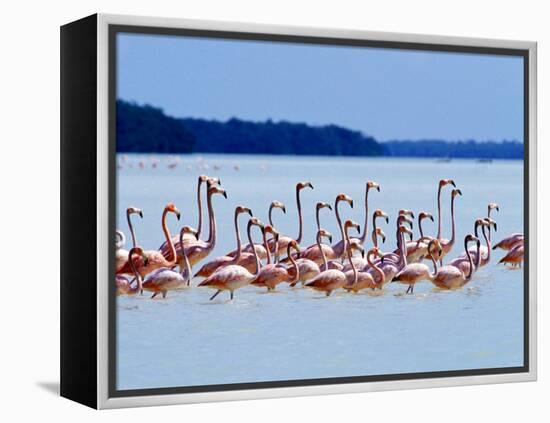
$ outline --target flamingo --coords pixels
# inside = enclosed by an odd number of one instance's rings
[[[443,266],[436,271],[434,277],[429,279],[435,286],[441,289],[454,289],[461,288],[471,280],[474,269],[479,267],[479,261],[482,254],[478,254],[477,262],[474,264],[469,250],[468,249],[468,243],[474,240],[479,247],[480,243],[479,239],[472,234],[468,234],[464,240],[464,246],[467,256],[468,256],[469,266],[468,274],[465,274],[460,268],[450,265]],[[437,270],[437,263],[433,255],[430,255],[435,268]]]
[[[303,219],[302,214],[301,199],[300,194],[303,189],[307,187],[308,188],[313,189],[312,183],[308,181],[304,182],[300,182],[296,184],[295,193],[296,191],[296,201],[298,214],[298,218],[299,228],[298,235],[295,239],[298,244],[302,243],[303,231]],[[286,250],[288,244],[293,238],[286,236],[279,236],[279,245],[277,253],[276,251],[276,256],[282,256]],[[270,249],[273,250],[273,245],[269,245]]]
[[[441,264],[442,264],[443,258],[451,251],[453,247],[455,242],[455,238],[456,230],[455,221],[454,204],[456,196],[463,195],[459,189],[453,189],[451,195],[451,210],[452,230],[451,239],[444,239],[439,236],[437,237],[441,243],[442,249],[442,254],[439,258]]]
[[[127,221],[131,235],[132,239],[132,247],[138,246],[137,240],[134,229],[132,224],[131,217],[132,214],[138,214],[143,219],[143,214],[141,209],[133,207],[128,207],[126,210]],[[121,269],[127,261],[128,255],[128,251],[121,249],[117,248],[115,270],[117,271]],[[124,236],[122,232],[118,231],[119,232]]]
[[[496,210],[498,212],[500,211],[499,206],[497,203],[492,202],[488,204],[487,217],[488,218],[490,219],[492,210]],[[491,229],[489,226],[488,231],[488,238],[490,242],[491,240]]]
[[[408,285],[406,294],[413,294],[414,287],[416,283],[422,280],[432,280],[435,276],[437,272],[437,268],[435,264],[434,269],[434,274],[430,273],[429,267],[423,263],[408,263],[398,272],[392,280],[392,282],[397,282]],[[431,256],[433,248],[434,250],[435,248],[439,256],[442,252],[442,247],[438,239],[432,239],[428,244],[428,252]]]
[[[231,264],[240,264],[239,261],[243,255],[241,247],[241,242],[238,221],[239,214],[248,213],[252,218],[253,214],[250,208],[238,205],[235,209],[234,216],[234,223],[237,245],[237,253],[235,256],[227,255],[218,257],[203,265],[200,269],[194,276],[197,277],[208,277],[221,267]],[[253,255],[249,253],[244,253],[244,255],[248,254]]]
[[[350,261],[351,269],[345,272],[348,283],[343,289],[356,293],[363,289],[368,289],[366,288],[374,289],[382,287],[375,280],[371,273],[357,270],[357,269],[354,263],[351,259],[351,251],[348,252]],[[366,253],[366,259],[369,265],[377,274],[377,278],[379,281],[383,281],[385,277],[384,273],[380,267],[371,261],[370,256],[375,255],[381,258],[383,255],[377,247],[374,247]],[[350,248],[364,248],[360,245],[350,244]]]
[[[396,233],[397,249],[392,252],[383,254],[384,258],[383,257],[384,261],[389,261],[398,264],[402,261],[402,251],[403,247],[401,245],[402,233],[404,230],[399,229],[403,227],[408,230],[405,232],[412,238],[412,231],[405,227],[405,222],[406,223],[412,226],[412,221],[406,215],[400,214],[396,220]]]
[[[124,233],[120,230],[116,230],[115,234],[116,238],[115,245],[116,249],[115,254],[115,271],[118,271],[124,264],[127,260],[127,251],[123,248],[125,244],[126,240]]]
[[[159,251],[153,250],[143,251],[148,260],[146,262],[138,257],[137,261],[135,264],[138,271],[142,277],[155,270],[163,267],[172,268],[176,263],[176,251],[169,231],[166,223],[167,213],[174,213],[179,221],[180,217],[180,212],[173,203],[169,203],[164,209],[161,221],[163,231],[169,246],[169,253],[170,259],[168,259]],[[134,271],[128,262],[126,262],[123,267],[116,272],[118,274],[128,274]]]
[[[521,268],[524,257],[524,246],[523,241],[521,241],[513,247],[498,263],[510,264],[512,268],[517,267]]]
[[[497,232],[497,225],[495,221],[489,218],[485,218],[483,219],[476,219],[474,226],[474,232],[475,236],[479,238],[478,229],[480,225],[482,228],[482,234],[486,242],[486,246],[481,246],[480,249],[481,257],[480,266],[482,267],[489,263],[490,259],[491,244],[487,234],[485,231],[486,227],[488,233],[491,229],[491,225]],[[462,254],[462,255],[451,262],[450,264],[455,265],[461,261],[466,262],[468,261],[466,254]],[[476,247],[470,247],[470,253],[472,254],[473,260],[477,260],[477,256],[478,252]]]
[[[260,261],[255,248],[253,252],[256,267],[254,273],[249,272],[246,268],[236,264],[229,265],[221,268],[209,277],[202,281],[198,286],[216,289],[216,291],[210,298],[211,301],[221,292],[226,290],[230,292],[230,299],[232,300],[234,296],[234,291],[243,287],[249,284],[257,277],[260,271]],[[252,218],[248,221],[247,230],[248,240],[251,245],[254,245],[251,234],[251,230],[252,226],[259,226],[263,236],[264,230],[264,224],[256,218]]]
[[[367,181],[365,189],[365,215],[363,233],[360,237],[353,237],[349,239],[353,243],[357,242],[363,245],[366,241],[368,234],[368,228],[369,212],[368,197],[370,189],[375,189],[380,193],[380,186],[377,182],[371,181]]]
[[[332,269],[328,269],[321,272],[310,281],[305,284],[305,287],[311,288],[318,291],[324,292],[328,298],[333,290],[344,287],[347,283],[346,275],[340,270]],[[325,269],[327,268],[327,261],[325,256],[321,247],[321,238],[324,237],[332,238],[332,234],[322,229],[317,232],[317,241],[318,247],[321,253]]]
[[[294,249],[298,254],[300,250],[296,240],[291,240],[287,245],[287,253],[293,270],[291,271],[281,264],[270,263],[269,260],[270,253],[268,256],[268,263],[264,266],[263,266],[258,275],[250,284],[260,287],[267,287],[268,292],[274,291],[277,285],[283,282],[287,282],[294,285],[299,279],[299,268],[291,253],[291,249]],[[265,231],[264,233],[264,244],[267,245],[267,241],[265,237]],[[274,233],[275,240],[279,235],[278,233]],[[278,245],[276,241],[274,245]]]
[[[353,265],[359,271],[363,271],[371,267],[371,265],[368,260],[368,259],[363,252],[361,257],[352,257]],[[373,240],[374,247],[378,248],[378,237],[382,238],[382,243],[385,243],[386,236],[382,229],[377,227],[378,228],[373,228],[371,236]],[[343,270],[346,274],[350,270],[352,270],[352,263],[350,262],[344,266]],[[352,245],[356,246],[358,250],[365,252],[364,251],[364,247],[362,251],[360,247],[361,244],[352,242]]]
[[[317,243],[314,243],[306,248],[301,254],[302,260],[307,260],[315,262],[317,266],[322,262],[321,255]],[[332,208],[330,204],[326,202],[318,202],[316,205],[316,217],[317,231],[321,230],[320,219],[320,212],[323,208],[327,208],[332,211]],[[331,257],[333,256],[333,251],[331,245],[322,244],[321,247],[323,249],[326,256]]]
[[[123,275],[116,275],[115,285],[116,287],[116,295],[134,295],[142,291],[142,279],[135,266],[133,258],[134,255],[140,255],[142,262],[147,263],[147,257],[141,247],[132,247],[129,252],[127,260],[131,267],[136,279],[137,283],[136,287],[132,287],[130,279]]]
[[[449,265],[459,268],[466,275],[470,270],[471,264],[475,261],[473,272],[477,271],[479,268],[488,262],[490,257],[488,256],[485,263],[482,262],[484,261],[482,247],[480,243],[476,243],[476,247],[469,247],[468,249],[472,262],[470,262],[470,258],[468,257],[467,252],[455,259],[450,262]],[[491,224],[484,221],[484,219],[480,219],[482,227],[482,232],[485,239],[488,243],[487,235],[484,229]],[[478,237],[477,230],[478,224],[476,224],[475,231],[475,236]],[[466,243],[474,239],[467,239],[469,240],[464,242]],[[478,260],[479,256],[482,259]]]
[[[416,241],[410,241],[406,243],[407,260],[411,263],[418,262],[422,261],[427,254],[428,242],[433,238],[429,237],[425,237],[422,226],[422,220],[429,218],[433,223],[434,219],[430,213],[424,212],[420,212],[418,216],[418,225],[420,234],[420,238]]]
[[[184,247],[184,237],[186,234],[198,237],[198,231],[188,226],[184,226],[180,231],[179,238],[179,243],[183,253],[183,265],[180,272],[176,272],[170,268],[165,267],[157,269],[147,275],[142,285],[143,290],[148,291],[153,293],[151,299],[155,298],[160,293],[164,299],[165,298],[169,290],[174,290],[186,286],[190,286],[191,278],[191,268]]]
[[[451,185],[456,188],[456,186],[455,182],[451,179],[442,179],[439,181],[437,198],[438,220],[438,230],[436,238],[440,240],[441,240],[442,232],[441,206],[441,192],[444,187],[450,184]]]
[[[504,250],[507,251],[511,250],[515,247],[520,244],[523,244],[524,236],[522,233],[515,233],[505,238],[492,247],[493,250],[499,249],[499,248]]]
[[[212,197],[217,194],[220,194],[227,199],[227,194],[225,190],[215,185],[211,185],[208,190],[207,205],[210,218],[210,227],[208,240],[204,241],[199,240],[193,241],[189,241],[184,244],[190,265],[193,266],[205,258],[214,250],[216,243],[216,221],[212,201]],[[183,264],[182,261],[181,247],[177,252],[177,262],[181,269]]]

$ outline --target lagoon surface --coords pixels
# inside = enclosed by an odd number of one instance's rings
[[[169,292],[167,298],[151,300],[149,296],[117,297],[117,387],[121,390],[300,379],[393,374],[419,372],[523,366],[523,272],[496,264],[504,252],[492,251],[491,263],[479,270],[468,285],[458,291],[439,291],[429,282],[417,283],[413,295],[404,295],[406,285],[389,284],[380,292],[362,292],[356,295],[336,291],[329,297],[310,290],[279,285],[276,292],[268,294],[264,290],[250,286],[237,291],[232,302],[227,291],[208,301],[214,291],[200,288]],[[498,232],[492,234],[493,242],[523,229],[523,163],[519,161],[498,161],[486,163],[464,160],[437,162],[433,160],[211,155],[197,156],[155,156],[118,154],[117,227],[126,232],[126,249],[131,246],[125,215],[126,206],[134,206],[143,209],[145,219],[133,216],[138,240],[145,249],[156,249],[163,241],[160,220],[163,208],[169,202],[174,202],[183,215],[180,223],[170,214],[167,222],[174,235],[183,224],[197,226],[196,181],[199,173],[220,177],[229,199],[216,195],[213,200],[218,225],[217,244],[210,258],[217,257],[235,248],[233,213],[236,205],[246,205],[266,224],[270,201],[279,200],[286,204],[287,214],[274,210],[274,223],[281,233],[296,236],[298,227],[294,188],[297,181],[310,180],[315,190],[302,190],[302,203],[305,222],[303,248],[315,242],[314,208],[317,201],[333,202],[338,193],[345,192],[356,201],[353,210],[343,202],[340,207],[343,220],[350,218],[364,225],[364,194],[366,180],[373,180],[381,184],[381,192],[370,191],[370,213],[379,207],[390,215],[390,225],[379,221],[388,238],[382,249],[387,251],[395,249],[395,219],[400,208],[431,212],[437,218],[436,199],[438,179],[453,178],[463,193],[456,201],[457,241],[446,262],[463,253],[463,237],[473,230],[474,219],[487,216],[487,202],[497,202],[501,209],[492,216],[498,222]],[[442,194],[443,236],[450,238],[450,186]],[[338,240],[339,234],[333,212],[322,210],[321,223]],[[423,225],[426,234],[435,235],[438,226],[426,219]],[[241,234],[246,230],[244,215],[241,219]]]

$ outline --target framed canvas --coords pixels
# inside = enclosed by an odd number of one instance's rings
[[[536,43],[526,42],[96,14],[61,27],[61,395],[92,407],[105,408],[491,383],[532,381],[536,376]]]

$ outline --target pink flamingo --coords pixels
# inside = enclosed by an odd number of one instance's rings
[[[234,224],[237,246],[237,254],[234,256],[227,255],[218,257],[203,265],[200,269],[194,276],[197,277],[208,277],[221,267],[232,264],[240,264],[241,257],[248,254],[253,257],[253,255],[249,253],[243,253],[241,247],[241,242],[238,221],[239,214],[248,213],[252,217],[252,212],[250,208],[242,206],[236,206],[234,214]]]
[[[348,283],[343,289],[356,293],[364,289],[377,289],[382,287],[375,280],[383,281],[385,279],[385,275],[382,269],[375,263],[371,262],[371,256],[384,257],[377,247],[374,247],[366,253],[366,259],[370,266],[377,274],[376,279],[371,273],[357,270],[357,269],[352,261],[351,264],[352,269],[345,272]],[[353,248],[364,248],[360,245],[350,244],[350,250]]]
[[[470,270],[470,266],[474,263],[474,268],[472,272],[478,271],[479,267],[483,266],[483,253],[481,249],[482,247],[480,243],[478,242],[475,247],[469,247],[467,252],[455,259],[450,262],[449,265],[456,267],[461,270],[464,274],[468,274]],[[481,218],[482,231],[483,235],[486,241],[488,240],[485,230],[486,226],[487,228],[486,222]],[[468,240],[465,239],[465,244],[473,240],[468,237]],[[477,235],[477,224],[476,227],[476,233],[475,235],[477,239]],[[470,257],[468,257],[468,252],[470,253]],[[478,260],[479,256],[482,258]],[[471,262],[469,261],[471,256]],[[487,262],[490,260],[487,258]]]
[[[142,277],[155,270],[164,267],[170,268],[176,264],[176,251],[169,231],[166,223],[167,213],[174,213],[179,221],[180,217],[180,212],[173,203],[169,203],[164,209],[161,221],[164,234],[169,246],[169,255],[170,259],[168,259],[159,251],[152,250],[144,251],[144,253],[148,259],[146,263],[139,257],[135,264],[138,271]],[[116,272],[118,274],[128,274],[134,272],[128,262],[126,262],[123,267]]]
[[[308,188],[313,189],[313,186],[311,182],[306,181],[297,183],[295,193],[296,191],[296,201],[298,214],[298,218],[299,228],[298,235],[295,239],[298,244],[302,243],[303,231],[303,222],[301,202],[300,194],[303,189],[307,187]],[[276,252],[276,256],[281,256],[285,253],[288,244],[293,238],[286,236],[280,236],[278,244],[278,251]],[[272,249],[274,247],[271,245],[268,246]]]
[[[438,236],[440,242],[442,247],[442,254],[439,258],[441,265],[443,259],[452,249],[454,245],[455,241],[456,228],[455,223],[454,203],[457,195],[463,195],[459,189],[453,189],[451,196],[451,210],[452,230],[451,239],[443,239]]]
[[[397,249],[392,252],[388,253],[383,253],[384,261],[388,261],[393,262],[397,264],[401,263],[402,259],[402,251],[404,247],[401,244],[402,234],[404,230],[399,229],[402,227],[406,228],[405,224],[409,224],[412,228],[412,221],[407,216],[403,214],[399,214],[396,220],[396,233]],[[412,230],[407,230],[405,233],[409,234],[412,241]],[[403,237],[404,244],[405,242]]]
[[[115,285],[116,287],[116,295],[134,295],[142,291],[142,279],[135,266],[133,258],[134,255],[140,255],[143,263],[147,263],[147,257],[144,253],[141,247],[133,247],[129,251],[127,260],[131,267],[137,281],[137,285],[133,288],[130,279],[122,275],[116,275]]]
[[[472,234],[468,234],[464,240],[464,246],[469,262],[469,269],[466,275],[460,268],[450,265],[443,266],[436,271],[434,277],[429,279],[435,286],[441,289],[454,289],[461,288],[471,280],[474,269],[479,267],[479,261],[482,254],[478,254],[477,262],[474,265],[472,257],[468,249],[468,243],[474,240],[479,247],[480,243],[479,239]],[[431,257],[434,266],[437,270],[437,263],[432,254]]]
[[[357,242],[363,245],[366,242],[368,234],[368,228],[369,212],[368,197],[370,189],[375,189],[380,193],[380,186],[377,182],[371,181],[367,181],[365,189],[365,215],[363,233],[360,237],[353,237],[349,239],[353,243]]]
[[[512,268],[516,267],[521,268],[524,260],[524,246],[523,241],[521,241],[514,246],[498,263],[510,264]]]
[[[493,250],[500,249],[502,249],[506,251],[510,251],[511,250],[518,245],[523,244],[524,239],[524,235],[521,233],[515,233],[505,238],[492,247]]]
[[[320,273],[310,281],[305,284],[305,287],[311,288],[318,291],[324,292],[328,298],[333,290],[344,287],[347,283],[346,275],[342,271],[334,269],[329,269],[323,271]],[[321,238],[324,237],[332,238],[331,234],[322,229],[317,234],[317,241],[318,247],[321,252],[322,257],[325,268],[328,266],[327,261],[321,246]]]
[[[312,261],[319,265],[322,261],[321,254],[318,246],[316,242],[306,248],[301,254],[302,259]],[[330,204],[325,202],[318,202],[316,205],[316,217],[317,231],[321,230],[320,219],[320,212],[323,208],[327,208],[332,211],[332,208]],[[331,245],[322,244],[321,247],[323,250],[325,255],[330,258],[334,255]]]
[[[426,255],[427,255],[428,243],[433,238],[424,236],[422,225],[422,220],[429,218],[433,223],[434,219],[430,213],[424,212],[420,212],[418,216],[418,225],[420,234],[420,238],[416,241],[410,241],[406,243],[407,259],[409,263],[419,262],[423,260]]]
[[[260,287],[267,287],[268,292],[273,292],[278,284],[285,282],[292,284],[296,283],[299,279],[299,268],[291,253],[291,249],[294,249],[299,254],[299,246],[295,240],[291,240],[287,245],[287,253],[293,269],[291,272],[284,265],[271,263],[269,259],[270,254],[268,254],[268,263],[264,266],[263,266],[258,275],[250,284]],[[264,242],[267,246],[267,240],[264,233]],[[275,239],[279,236],[277,232],[274,235]]]
[[[489,263],[490,259],[491,244],[488,235],[485,230],[487,227],[487,232],[489,232],[492,226],[497,232],[497,225],[495,221],[490,218],[485,218],[483,219],[476,219],[474,227],[474,232],[475,236],[479,238],[479,233],[478,229],[480,225],[482,228],[482,234],[486,243],[486,246],[480,246],[480,250],[481,256],[480,266],[482,267]],[[460,261],[467,262],[468,260],[466,254],[462,254],[462,255],[454,260],[449,264],[453,265],[457,265]],[[478,250],[474,247],[470,247],[470,252],[472,256],[474,261],[478,259],[477,258]]]
[[[198,286],[212,288],[218,290],[210,298],[211,301],[221,292],[226,290],[230,292],[230,299],[232,300],[234,296],[234,291],[250,284],[258,275],[261,269],[259,258],[255,248],[253,251],[256,268],[254,273],[249,272],[246,268],[235,264],[223,267],[199,284]],[[251,230],[252,226],[258,226],[264,234],[264,225],[256,218],[251,218],[248,223],[247,228],[247,233],[250,245],[254,245],[251,234]]]
[[[134,229],[132,224],[131,217],[132,214],[138,214],[143,219],[143,214],[141,209],[133,207],[129,207],[126,211],[127,222],[128,224],[132,239],[132,247],[138,246],[137,240]],[[120,270],[124,265],[127,261],[128,255],[128,251],[121,249],[117,249],[116,256],[116,263],[115,267],[116,271]],[[123,237],[123,233],[119,231]]]
[[[115,244],[116,248],[115,255],[115,271],[118,271],[124,264],[127,260],[127,255],[128,251],[123,248],[125,244],[126,240],[124,233],[120,230],[116,230],[115,233],[116,239]]]
[[[173,290],[190,285],[191,277],[191,268],[184,248],[183,250],[183,264],[181,273],[175,271],[169,268],[165,267],[157,269],[147,275],[142,285],[143,290],[148,291],[153,293],[151,299],[155,298],[160,293],[164,299],[165,298],[169,290]],[[197,237],[198,235],[197,231],[188,226],[184,226],[180,231],[179,238],[179,243],[183,249],[184,241],[184,236],[187,234]]]
[[[364,271],[368,269],[371,265],[367,257],[362,253],[362,257],[352,257],[351,261],[344,266],[343,271],[347,274],[348,271],[352,270],[352,263],[358,271]],[[382,243],[385,243],[386,236],[382,229],[377,227],[378,228],[373,228],[371,236],[373,240],[374,247],[378,248],[378,237],[382,238]],[[364,252],[364,247],[362,251],[361,249],[361,244],[351,241],[351,245],[358,247],[354,249]]]
[[[398,272],[392,280],[392,282],[397,282],[408,285],[406,294],[413,294],[414,287],[416,283],[422,280],[432,280],[435,276],[437,272],[437,268],[435,264],[434,269],[434,274],[430,273],[429,267],[423,263],[408,263]],[[443,250],[438,239],[432,239],[428,244],[428,252],[431,256],[433,250],[437,251],[439,256]]]

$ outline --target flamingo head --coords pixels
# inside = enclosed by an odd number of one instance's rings
[[[369,250],[367,255],[369,256],[372,255],[378,256],[379,258],[383,259],[383,255],[379,248],[377,247],[373,247],[373,248]]]
[[[379,209],[376,209],[374,213],[374,219],[379,218],[384,218],[387,225],[389,222],[389,217],[386,213]]]
[[[317,234],[317,238],[319,239],[326,238],[329,240],[329,243],[332,243],[332,234],[324,229],[320,229]]]
[[[165,208],[165,212],[170,212],[175,214],[178,220],[180,220],[181,213],[180,212],[174,204],[175,203],[168,203]]]
[[[344,201],[346,202],[351,206],[349,207],[353,208],[353,199],[347,195],[343,193],[341,193],[337,195],[335,202],[335,207],[340,201]]]
[[[208,192],[209,196],[211,196],[215,194],[222,194],[227,200],[227,194],[225,190],[218,186],[214,185],[213,185],[209,187]]]
[[[452,192],[452,196],[453,198],[457,196],[458,195],[462,196],[462,193],[460,189],[453,189]]]
[[[273,226],[269,225],[265,225],[264,228],[265,233],[269,233],[272,234],[275,241],[278,241],[280,235],[279,233]]]
[[[413,225],[413,221],[410,219],[405,215],[399,215],[397,219],[397,225],[400,226],[404,223],[410,224],[409,225],[412,230]]]
[[[262,234],[263,234],[265,230],[265,226],[258,218],[252,217],[251,219],[250,217],[248,224],[248,228],[250,228],[252,226],[258,226],[261,230]]]
[[[399,232],[401,233],[405,233],[409,235],[411,242],[413,237],[413,232],[408,228],[404,226],[400,226],[399,228]]]
[[[137,246],[139,247],[133,247],[129,252],[129,258],[132,258],[133,255],[139,255],[142,257],[143,261],[143,266],[147,266],[148,264],[148,258],[147,256],[141,247]]]
[[[250,208],[243,206],[237,206],[235,210],[235,215],[238,216],[238,215],[244,213],[248,213],[252,218],[253,214],[252,211]]]
[[[353,254],[353,251],[356,250],[360,251],[362,259],[363,258],[365,257],[365,250],[363,246],[359,243],[355,242],[351,242],[347,247],[347,251],[348,250],[350,254]]]
[[[415,218],[413,210],[401,209],[398,214],[401,215],[405,216],[409,216],[413,219]]]
[[[126,212],[128,216],[132,214],[137,214],[142,218],[143,218],[143,214],[141,209],[134,207],[128,207],[126,211]]]
[[[428,252],[431,256],[435,258],[439,258],[441,255],[443,251],[440,241],[436,238],[433,238],[429,241],[428,246]]]
[[[380,185],[376,182],[372,181],[368,181],[366,185],[367,189],[367,191],[371,189],[371,188],[375,188],[379,193],[380,191]]]
[[[419,221],[421,221],[424,219],[428,218],[433,222],[434,222],[434,218],[433,215],[427,212],[421,211],[418,216]]]
[[[329,208],[327,209],[332,210],[332,206],[329,203],[325,202],[318,202],[316,205],[316,209],[317,211],[323,208]]]
[[[287,251],[290,258],[290,250],[293,249],[295,250],[298,255],[299,255],[301,251],[298,242],[295,240],[291,240],[287,245]]]
[[[285,204],[279,201],[276,200],[272,202],[270,206],[270,212],[273,208],[277,208],[281,209],[286,215],[286,208]]]
[[[492,226],[496,233],[497,229],[497,224],[493,219],[489,218],[485,218],[484,220],[489,228],[490,230],[491,226]]]
[[[499,209],[499,205],[496,203],[491,202],[491,203],[488,204],[488,215],[489,217],[491,212],[494,208],[497,212],[501,211]]]
[[[303,182],[301,182],[297,183],[296,188],[297,191],[299,191],[306,187],[313,189],[314,188],[311,182],[307,181]]]
[[[360,225],[356,222],[352,220],[346,220],[345,224],[344,222],[344,226],[346,233],[349,229],[350,228],[356,228],[356,229],[359,234],[360,230]]]
[[[386,237],[386,236],[382,229],[377,227],[374,231],[373,229],[373,235],[381,237],[382,241],[382,243],[385,243]]]
[[[449,184],[453,186],[454,187],[456,187],[454,180],[450,179],[441,179],[439,182],[439,187],[440,189]]]
[[[184,226],[183,226],[180,232],[180,242],[183,238],[184,234],[193,234],[198,241],[198,231],[192,227],[187,225],[186,225]]]
[[[470,242],[475,241],[478,248],[480,246],[480,242],[479,238],[472,234],[467,234],[464,240],[465,249],[467,250],[467,246]]]

